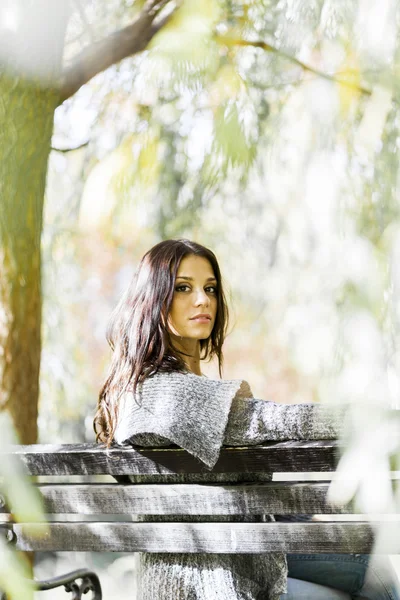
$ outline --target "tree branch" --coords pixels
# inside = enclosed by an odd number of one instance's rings
[[[133,23],[84,49],[75,59],[72,65],[65,70],[62,76],[60,91],[60,104],[77,92],[81,87],[97,74],[127,57],[143,51],[154,36],[166,23],[172,15],[172,11],[158,23],[153,23],[159,13],[171,0],[152,0],[147,3],[139,16]]]
[[[304,70],[324,79],[349,88],[369,96],[373,93],[371,90],[352,81],[347,80],[336,75],[331,75],[317,69],[305,63],[293,56],[263,41],[248,41],[241,39],[234,39],[227,36],[217,36],[216,40],[230,46],[245,46],[259,48],[283,57],[300,67]]]
[[[68,153],[82,148],[88,146],[89,142],[90,141],[87,141],[75,147],[63,148],[51,147],[51,150],[54,151],[61,153]]]

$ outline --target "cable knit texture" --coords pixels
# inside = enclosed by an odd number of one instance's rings
[[[285,405],[254,399],[247,383],[239,380],[213,380],[190,373],[158,373],[146,380],[135,397],[128,392],[120,400],[118,422],[114,438],[117,443],[147,446],[179,445],[198,459],[210,470],[217,462],[222,445],[253,445],[268,441],[295,439],[331,439],[336,437],[337,428],[331,417],[314,404]],[[285,557],[282,553],[248,554],[204,554],[142,553],[140,559],[139,600],[278,600],[286,590],[287,570]],[[140,521],[274,521],[271,515],[223,516],[154,516],[139,516]],[[164,482],[179,483],[201,483],[206,476],[199,474],[131,476],[132,483]],[[209,473],[206,477],[216,482],[267,481],[271,479],[271,474]]]

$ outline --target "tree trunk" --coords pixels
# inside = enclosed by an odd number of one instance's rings
[[[50,150],[54,112],[59,100],[57,81],[60,76],[65,31],[68,17],[68,2],[49,0],[20,0],[14,3],[19,9],[17,27],[3,34],[0,49],[0,410],[5,410],[10,414],[21,443],[34,443],[37,439],[38,389],[41,347],[41,255],[40,246],[47,163]]]

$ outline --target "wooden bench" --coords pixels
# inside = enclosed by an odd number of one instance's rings
[[[24,463],[26,472],[35,477],[36,485],[42,496],[50,524],[36,523],[34,536],[30,524],[13,522],[12,507],[7,507],[4,499],[0,499],[2,526],[8,538],[19,550],[34,551],[158,552],[251,553],[283,551],[289,553],[369,553],[372,547],[373,535],[371,524],[363,521],[333,520],[335,515],[353,512],[351,507],[336,507],[329,504],[327,494],[330,479],[337,463],[337,444],[333,441],[269,443],[262,446],[223,449],[213,472],[224,473],[245,473],[246,482],[238,484],[207,483],[197,484],[137,484],[116,482],[110,478],[103,482],[99,476],[110,475],[123,479],[128,474],[165,476],[174,473],[209,473],[205,467],[185,451],[175,446],[167,448],[105,448],[95,444],[13,446],[10,452]],[[266,513],[277,515],[323,514],[330,520],[319,522],[182,522],[135,522],[130,516],[147,514],[168,515],[258,515]],[[251,483],[251,473],[261,472],[276,473],[324,472],[324,481],[274,481],[267,483]]]

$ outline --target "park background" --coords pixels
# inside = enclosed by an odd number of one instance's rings
[[[0,9],[0,337],[1,408],[9,411],[22,442],[64,443],[94,440],[92,422],[99,390],[111,359],[105,336],[108,317],[146,250],[164,238],[189,238],[212,248],[220,262],[231,309],[231,324],[225,347],[224,378],[246,378],[256,397],[291,403],[312,401],[352,405],[344,433],[348,458],[342,469],[357,477],[354,489],[336,489],[337,496],[345,500],[356,493],[361,511],[374,514],[398,507],[400,492],[387,473],[399,464],[399,420],[389,410],[400,407],[400,242],[399,197],[400,5],[394,0],[147,0],[57,0],[3,0]],[[133,598],[134,557],[80,556],[76,565],[95,561],[108,597]],[[42,557],[36,573],[43,577],[69,568],[64,564],[53,565],[53,557]],[[208,364],[203,371],[217,378],[216,364]],[[383,474],[378,484],[371,474],[376,469]],[[390,536],[400,538],[392,526]]]

